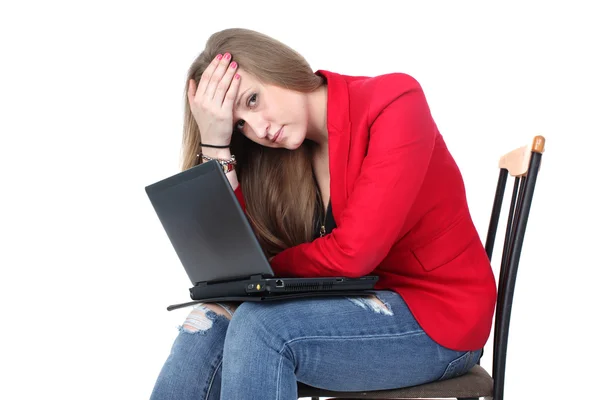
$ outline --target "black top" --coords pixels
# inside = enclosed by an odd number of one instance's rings
[[[329,234],[336,226],[333,216],[332,210],[331,201],[330,201],[327,208],[325,218],[325,224],[324,222],[325,230],[325,234]],[[313,235],[314,239],[321,237],[321,226],[323,222],[322,213],[317,213],[315,220],[314,227],[314,231]]]

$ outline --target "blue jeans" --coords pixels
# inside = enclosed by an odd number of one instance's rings
[[[340,297],[297,299],[258,303],[250,302],[241,303],[230,320],[204,307],[204,319],[193,321],[195,329],[181,327],[167,359],[159,375],[151,396],[152,400],[166,399],[297,400],[297,381],[311,386],[338,391],[369,391],[404,387],[455,377],[465,373],[477,363],[482,351],[456,351],[440,346],[428,337],[415,320],[401,297],[393,291],[377,291],[377,297]]]

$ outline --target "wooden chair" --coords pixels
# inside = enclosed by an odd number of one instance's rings
[[[367,392],[333,392],[299,384],[299,397],[310,397],[314,400],[324,397],[339,399],[412,399],[439,398],[456,398],[460,400],[473,400],[483,397],[487,399],[502,400],[504,392],[506,357],[512,303],[517,273],[524,237],[540,164],[545,147],[545,138],[537,135],[530,145],[521,147],[508,153],[500,158],[499,165],[500,171],[485,246],[486,251],[491,261],[507,179],[509,174],[515,179],[508,216],[498,284],[498,294],[494,327],[493,364],[492,376],[478,364],[465,375],[444,381],[438,381],[422,385],[399,389]]]

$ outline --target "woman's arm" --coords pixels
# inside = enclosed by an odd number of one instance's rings
[[[212,148],[206,147],[202,147],[202,153],[208,157],[212,158],[228,160],[231,159],[232,155],[230,149],[225,148],[225,149]],[[232,170],[226,174],[226,175],[233,190],[236,191],[239,186],[237,175],[235,169]]]
[[[368,153],[364,160],[360,174],[335,229],[327,236],[285,250],[274,257],[271,264],[277,274],[283,276],[314,277],[321,276],[340,276],[357,277],[369,274],[381,263],[397,240],[410,210],[423,182],[434,147],[437,131],[423,92],[417,83],[408,91],[401,93],[376,116],[370,126],[370,139]]]

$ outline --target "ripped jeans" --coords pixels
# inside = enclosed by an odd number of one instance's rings
[[[152,391],[151,399],[262,400],[297,400],[297,383],[301,382],[311,386],[339,391],[370,391],[405,387],[455,377],[465,373],[476,364],[481,354],[481,350],[465,352],[452,350],[439,345],[429,338],[415,320],[401,297],[393,291],[377,291],[377,297],[341,297],[296,299],[259,303],[243,302],[232,315],[231,320],[199,305],[182,326]]]

